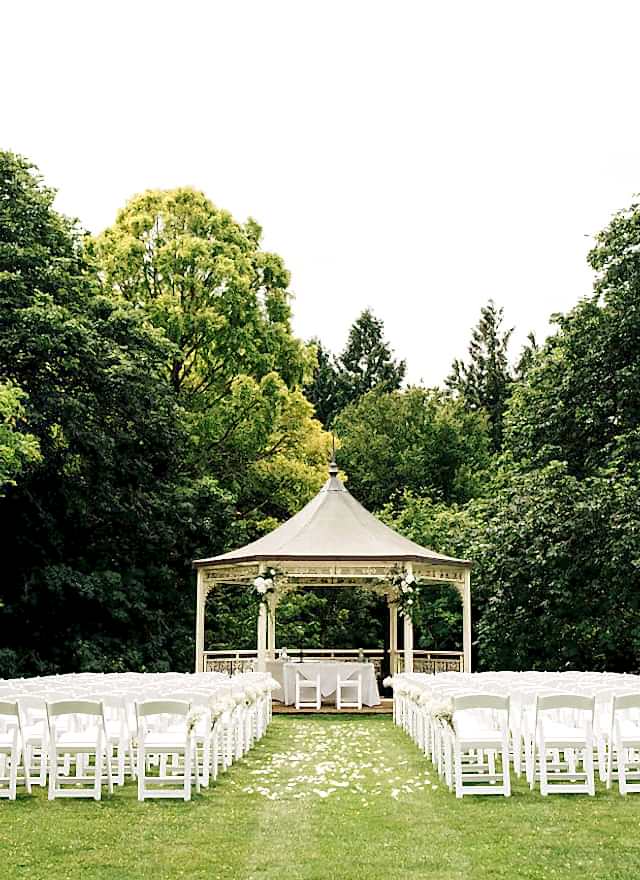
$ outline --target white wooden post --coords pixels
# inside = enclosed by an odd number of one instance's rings
[[[471,583],[470,570],[466,569],[463,589],[462,593],[463,615],[463,647],[464,661],[463,668],[464,672],[471,672],[471,645],[472,641],[471,618]]]
[[[404,642],[404,672],[409,673],[413,672],[413,622],[410,616],[405,614],[404,617],[404,630],[403,634]],[[409,562],[405,567],[407,575],[413,575],[413,565]]]
[[[266,672],[267,644],[267,617],[268,615],[266,603],[261,601],[259,606],[259,610],[257,626],[257,672]]]
[[[195,641],[196,645],[195,654],[195,673],[204,672],[204,635],[205,613],[207,590],[205,583],[205,573],[202,568],[198,568],[197,573],[197,594],[196,617],[196,626]]]
[[[413,623],[411,617],[406,614],[403,619],[404,623],[404,672],[409,673],[413,672]]]
[[[276,618],[277,596],[274,592],[268,595],[268,619],[267,642],[267,658],[274,661],[276,654]]]
[[[388,599],[389,615],[389,642],[390,664],[390,675],[395,675],[398,671],[397,655],[398,653],[398,610],[396,602]]]

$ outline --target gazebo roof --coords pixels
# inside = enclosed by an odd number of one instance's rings
[[[371,514],[351,495],[337,476],[338,470],[333,460],[329,469],[329,478],[317,495],[293,517],[268,534],[241,548],[211,558],[195,560],[194,566],[209,566],[266,561],[314,561],[395,562],[442,563],[469,566],[469,561],[452,558],[423,547],[399,534]]]

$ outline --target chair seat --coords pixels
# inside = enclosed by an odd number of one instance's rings
[[[43,734],[44,728],[43,724],[33,724],[35,725],[24,726],[22,729],[22,733],[23,743],[26,745],[41,745],[43,740]]]
[[[640,725],[632,721],[626,720],[621,720],[618,724],[621,737],[625,740],[640,742]]]
[[[551,721],[547,721],[542,728],[543,735],[546,742],[561,743],[582,742],[586,742],[586,734],[584,728],[575,727]]]
[[[164,733],[152,733],[147,736],[144,741],[144,745],[146,749],[159,748],[157,749],[175,748],[179,750],[184,748],[186,744],[186,734],[183,733],[182,737],[174,732],[169,731]]]
[[[69,748],[70,749],[78,749],[83,748],[95,749],[98,744],[100,735],[98,731],[75,731],[63,733],[56,737],[56,747],[59,749]]]
[[[0,734],[0,749],[13,748],[14,744],[14,739],[13,735],[7,734]]]
[[[475,729],[470,727],[458,732],[458,741],[462,744],[466,744],[470,743],[487,745],[492,744],[497,744],[501,745],[503,740],[503,736],[500,730],[488,728],[479,728]]]

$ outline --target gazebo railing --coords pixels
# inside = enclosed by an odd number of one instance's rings
[[[289,661],[296,662],[304,660],[329,660],[342,661],[357,660],[361,657],[373,663],[377,677],[381,679],[384,654],[383,649],[359,648],[350,649],[330,648],[287,648]],[[204,651],[204,670],[212,672],[223,672],[230,675],[255,670],[258,656],[256,650]],[[463,671],[463,653],[459,651],[437,651],[414,649],[413,654],[413,664],[415,672],[429,673]],[[396,672],[401,671],[403,666],[403,655],[401,650],[396,653]]]
[[[414,672],[432,674],[442,672],[462,672],[464,668],[464,656],[462,651],[435,651],[414,649],[413,654],[413,662]]]

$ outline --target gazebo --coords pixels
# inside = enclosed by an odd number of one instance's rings
[[[264,671],[267,660],[276,658],[276,614],[279,601],[288,592],[307,587],[349,587],[370,590],[386,597],[389,609],[389,646],[392,672],[399,671],[401,667],[398,645],[398,609],[402,602],[400,578],[404,577],[421,585],[453,585],[461,594],[463,615],[463,669],[471,671],[471,627],[470,562],[444,555],[423,547],[403,537],[371,514],[351,495],[339,478],[336,462],[332,459],[329,469],[329,478],[317,495],[293,517],[265,536],[239,549],[213,557],[195,560],[193,564],[197,572],[196,652],[195,665],[196,672],[204,670],[204,636],[206,597],[211,590],[235,586],[252,587],[256,579],[271,571],[275,572],[273,586],[260,602],[257,627],[257,667]],[[413,623],[410,614],[403,614],[403,671],[413,671]]]

